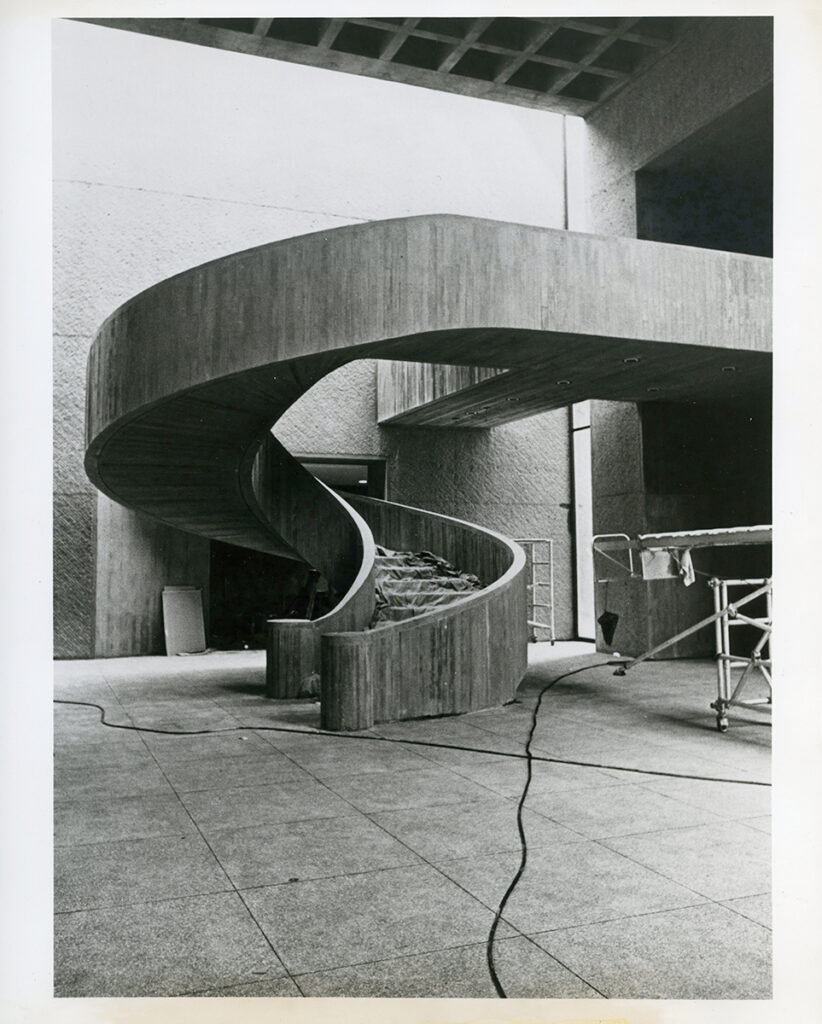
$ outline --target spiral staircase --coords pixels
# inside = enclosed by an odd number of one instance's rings
[[[86,470],[97,487],[112,499],[179,529],[259,551],[299,558],[323,573],[334,608],[318,619],[269,622],[267,693],[274,698],[319,691],[325,729],[363,729],[377,721],[462,712],[510,700],[526,668],[527,623],[523,551],[514,543],[480,526],[377,499],[340,496],[312,476],[271,434],[278,418],[319,379],[348,362],[363,357],[493,368],[488,398],[512,418],[590,398],[647,400],[652,387],[681,402],[767,388],[770,368],[767,304],[770,272],[768,260],[447,215],[431,215],[345,227],[260,246],[186,271],[139,294],[113,313],[99,330],[89,357]],[[483,588],[412,617],[371,628],[375,605],[376,544],[392,550],[431,551],[483,582]],[[526,391],[529,399],[518,414],[515,396]],[[736,373],[722,372],[732,358]]]

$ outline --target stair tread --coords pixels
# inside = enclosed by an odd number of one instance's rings
[[[418,594],[472,594],[476,591],[474,587],[392,587],[391,584],[397,582],[393,580],[386,580],[381,584],[380,589],[385,594],[394,594],[398,597],[414,597]]]
[[[466,580],[462,580],[458,577],[410,577],[406,579],[397,579],[393,577],[377,577],[379,584],[391,590],[413,594],[421,590],[477,590],[478,588]]]

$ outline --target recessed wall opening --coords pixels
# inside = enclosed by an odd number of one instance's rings
[[[769,87],[758,92],[638,171],[636,178],[637,238],[772,257],[773,179],[773,89]]]
[[[336,491],[384,499],[386,495],[386,473],[385,460],[359,456],[309,456],[297,455],[298,460],[316,477]]]

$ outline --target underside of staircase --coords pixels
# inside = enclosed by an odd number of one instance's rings
[[[279,416],[318,380],[349,361],[366,357],[508,370],[512,386],[532,390],[527,414],[589,398],[647,400],[652,390],[679,401],[742,397],[768,388],[770,377],[770,263],[751,257],[442,215],[356,225],[277,242],[205,264],[156,285],[127,302],[101,326],[89,358],[86,469],[93,483],[111,498],[177,528],[247,548],[302,559],[327,579],[332,610],[317,619],[269,622],[267,691],[272,698],[319,692],[325,729],[363,729],[379,721],[468,711],[509,701],[526,669],[528,635],[523,551],[507,538],[474,524],[373,498],[341,497],[312,476],[273,436]],[[462,587],[441,563],[422,587],[413,563],[389,552],[429,553],[480,584]],[[396,614],[376,618],[378,588]]]

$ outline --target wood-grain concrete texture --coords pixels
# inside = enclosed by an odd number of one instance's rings
[[[520,680],[527,669],[527,602],[524,553],[520,547],[495,532],[448,517],[370,498],[352,495],[350,501],[379,541],[393,550],[425,550],[435,552],[460,569],[478,577],[484,588],[446,606],[400,622],[385,624],[364,633],[326,633],[321,642],[323,726],[332,729],[354,729],[389,719],[406,719],[469,711],[504,703],[512,698],[511,680]]]
[[[432,215],[351,226],[273,243],[208,263],[154,286],[123,305],[103,324],[89,356],[86,469],[95,484],[116,501],[184,530],[263,551],[299,554],[326,575],[336,599],[354,615],[334,628],[366,627],[370,605],[368,539],[345,503],[315,481],[268,432],[279,416],[316,381],[348,361],[365,356],[500,368],[527,374],[535,367],[555,378],[543,409],[595,396],[638,400],[649,386],[686,383],[685,393],[766,385],[770,368],[769,263],[760,259],[445,215]],[[724,373],[731,352],[737,373]],[[512,694],[519,677],[505,681]]]

